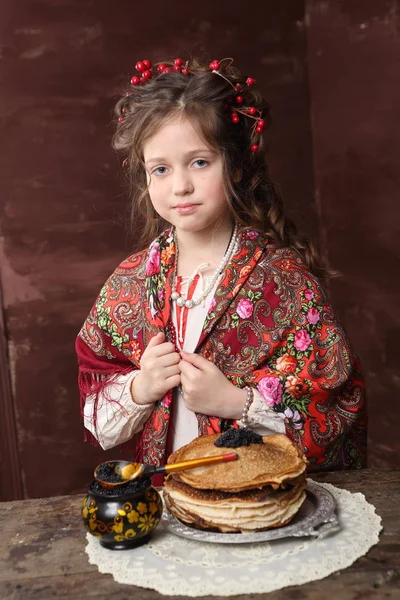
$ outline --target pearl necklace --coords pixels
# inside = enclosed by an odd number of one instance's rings
[[[238,239],[237,235],[238,231],[238,226],[235,224],[229,245],[222,259],[213,274],[208,285],[201,295],[190,300],[185,300],[176,290],[177,267],[179,251],[177,242],[175,238],[175,230],[174,233],[174,240],[176,251],[175,262],[171,298],[172,301],[176,301],[177,305],[188,309],[200,304],[208,295],[212,290],[218,279],[222,275],[232,256],[236,253],[238,245]]]

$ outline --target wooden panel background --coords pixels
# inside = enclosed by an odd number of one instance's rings
[[[309,81],[310,85],[315,191],[318,214],[321,218],[320,238],[332,265],[343,273],[343,277],[332,282],[332,300],[361,359],[367,382],[369,406],[369,466],[382,467],[399,465],[400,442],[398,434],[399,418],[397,409],[400,387],[399,347],[400,323],[399,314],[400,218],[399,201],[400,179],[400,122],[397,115],[400,102],[400,6],[398,1],[351,0],[326,2],[307,2]]]
[[[180,0],[169,5],[156,1],[150,6],[126,0],[3,0],[0,9],[0,113],[1,123],[0,270],[5,347],[9,371],[4,370],[1,403],[8,411],[7,432],[14,445],[10,457],[21,466],[21,480],[1,487],[0,498],[47,496],[81,491],[91,478],[91,470],[105,455],[83,443],[76,384],[75,337],[105,278],[130,251],[130,241],[123,224],[128,205],[119,181],[119,162],[110,147],[112,107],[121,81],[130,77],[135,61],[147,57],[154,60],[203,52],[209,58],[234,56],[238,66],[248,71],[271,102],[274,123],[269,135],[272,173],[280,184],[291,215],[318,240],[332,265],[344,273],[332,286],[333,302],[363,361],[369,386],[371,418],[370,466],[397,465],[396,395],[400,379],[395,354],[399,323],[394,301],[399,286],[394,277],[397,235],[394,216],[398,174],[395,163],[399,148],[398,124],[394,113],[400,86],[394,76],[399,60],[397,2],[348,2],[288,0],[282,3],[257,0],[247,9],[226,0],[189,4]],[[3,451],[2,476],[8,475]]]

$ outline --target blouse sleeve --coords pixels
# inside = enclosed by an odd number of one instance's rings
[[[265,401],[261,394],[254,388],[254,398],[247,415],[247,422],[250,429],[263,436],[278,433],[285,434],[286,430],[284,420],[282,416],[274,411]],[[239,426],[244,425],[240,419],[238,422]]]
[[[127,441],[136,433],[142,430],[153,409],[153,404],[139,405],[134,402],[130,392],[132,381],[140,371],[136,370],[129,373],[119,375],[113,378],[112,382],[99,392],[96,400],[94,395],[87,397],[83,412],[84,424],[105,451]]]

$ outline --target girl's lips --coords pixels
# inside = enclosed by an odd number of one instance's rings
[[[183,205],[178,205],[174,207],[174,210],[180,214],[190,214],[195,211],[195,210],[197,206],[196,204],[181,204]]]

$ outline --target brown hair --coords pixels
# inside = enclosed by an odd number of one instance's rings
[[[150,200],[142,150],[144,141],[153,135],[169,119],[179,114],[189,119],[209,145],[221,152],[224,168],[224,180],[228,205],[233,218],[243,227],[253,228],[267,233],[279,247],[291,247],[297,250],[309,268],[315,275],[324,278],[332,274],[323,264],[319,254],[310,240],[298,232],[293,222],[285,216],[282,198],[276,185],[270,178],[266,156],[266,148],[264,140],[254,132],[254,119],[241,115],[238,123],[234,124],[230,117],[232,109],[231,103],[237,93],[226,79],[212,72],[208,66],[192,60],[189,65],[189,75],[178,72],[158,73],[142,85],[132,86],[115,105],[116,129],[112,141],[114,149],[123,153],[126,157],[124,163],[131,200],[131,228],[141,233],[138,239],[138,249],[146,246],[169,225],[155,211]],[[219,71],[234,85],[239,83],[242,87],[243,106],[253,106],[261,112],[267,126],[270,122],[269,107],[261,94],[246,84],[246,78],[231,64]],[[259,145],[258,151],[254,152],[250,148],[255,142]]]

